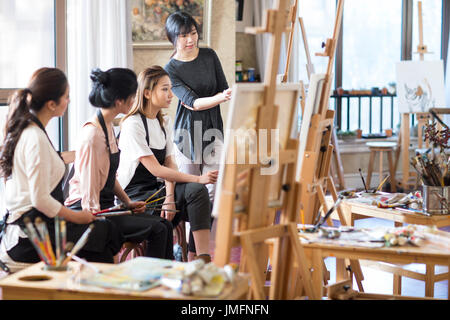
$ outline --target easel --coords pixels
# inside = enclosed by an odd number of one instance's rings
[[[329,57],[327,70],[321,92],[319,107],[317,113],[313,114],[308,132],[304,154],[298,155],[303,157],[301,164],[301,171],[297,173],[298,189],[300,202],[303,208],[304,216],[304,223],[311,225],[321,205],[324,212],[328,211],[328,207],[325,199],[325,195],[328,188],[335,202],[338,198],[337,191],[330,173],[331,158],[333,153],[333,146],[331,142],[334,120],[334,111],[328,109],[330,93],[332,71],[338,37],[342,20],[344,1],[339,0],[338,4],[333,36],[331,39],[327,39],[324,53],[316,53],[317,56]],[[363,291],[362,284],[363,277],[358,260],[350,260],[351,273],[354,273],[360,291]],[[337,211],[342,225],[348,225],[351,223],[345,220],[343,213],[338,206]],[[297,203],[296,212],[301,212],[300,204]],[[326,222],[332,226],[331,218]]]
[[[400,151],[402,154],[402,187],[407,191],[411,186],[415,187],[417,183],[417,173],[409,170],[410,164],[409,165],[410,158],[409,154],[410,138],[410,114],[415,114],[418,122],[418,147],[420,150],[423,146],[423,128],[431,119],[430,113],[416,112],[418,113],[402,113],[401,118],[401,128],[398,139],[398,144],[395,163],[394,167],[396,172]],[[429,54],[427,47],[424,43],[423,36],[422,7],[422,2],[418,1],[419,42],[416,53],[420,54],[420,60],[424,61],[425,54]],[[426,146],[428,149],[429,145],[427,140]],[[410,181],[413,177],[415,178],[414,182]]]
[[[339,150],[337,137],[335,128],[332,132],[331,142],[333,146],[333,154],[332,154],[335,166],[329,166],[332,173],[332,177],[336,176],[334,172],[335,170],[339,184],[339,189],[345,189],[345,181],[343,171],[343,167],[341,159]],[[292,53],[293,39],[295,27],[297,8],[298,10],[298,0],[295,0],[295,2],[291,7],[289,14],[289,20],[291,25],[290,30],[288,46],[287,53],[287,60],[284,74],[281,81],[283,83],[287,82],[289,67]],[[311,78],[311,74],[315,73],[309,50],[308,42],[303,20],[300,16],[298,20],[300,27],[301,32],[304,45],[305,53],[307,61],[306,67],[309,80]],[[301,98],[302,100],[302,115],[304,108],[304,101],[306,100],[306,96],[304,93]]]
[[[276,243],[273,256],[271,285],[269,295],[269,299],[281,299],[294,298],[287,295],[287,288],[289,284],[289,279],[282,278],[284,270],[289,270],[294,266],[292,260],[286,261],[294,258],[299,268],[303,286],[307,296],[311,299],[319,299],[312,286],[311,275],[305,263],[307,261],[297,234],[295,216],[289,208],[295,203],[295,193],[290,191],[294,183],[294,175],[297,157],[297,141],[290,139],[285,148],[279,151],[278,159],[280,168],[286,168],[285,183],[280,187],[286,192],[282,200],[281,224],[273,225],[273,218],[270,214],[269,201],[269,195],[273,192],[270,188],[274,179],[270,176],[262,175],[260,170],[270,164],[275,155],[271,155],[271,159],[261,159],[258,151],[258,164],[236,164],[236,152],[225,151],[226,161],[220,194],[216,198],[215,206],[219,213],[217,225],[216,247],[214,259],[214,263],[222,267],[229,262],[231,247],[240,244],[243,250],[241,265],[244,271],[249,271],[251,275],[251,298],[266,299],[266,294],[264,290],[265,276],[268,258],[264,243],[268,239],[275,238]],[[266,66],[266,77],[264,85],[264,96],[262,105],[258,107],[258,113],[256,117],[256,131],[259,139],[259,129],[268,129],[269,136],[268,140],[270,145],[271,129],[275,129],[277,124],[278,108],[275,104],[277,69],[279,61],[282,33],[286,31],[286,11],[288,0],[276,0],[275,8],[267,11],[264,27],[245,29],[250,33],[268,33],[272,34],[269,49],[269,54]],[[235,214],[235,203],[237,192],[238,177],[247,171],[248,178],[248,201],[243,213]],[[266,149],[271,150],[270,146]]]

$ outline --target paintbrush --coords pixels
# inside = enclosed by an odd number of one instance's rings
[[[23,221],[24,221],[27,231],[28,229],[28,233],[27,235],[32,243],[33,243],[38,254],[44,262],[45,264],[50,265],[50,261],[49,257],[47,257],[45,248],[38,235],[29,217],[25,217]]]
[[[173,194],[169,195],[167,195],[151,201],[146,203],[148,204],[147,205],[151,204],[152,203],[157,202],[157,201],[165,199],[167,197],[173,196]]]
[[[96,217],[109,217],[113,216],[130,215],[134,213],[130,210],[123,210],[121,211],[114,211],[101,213],[96,215]]]
[[[167,209],[157,208],[151,208],[152,210],[157,211],[161,211],[176,212],[180,212],[180,210]]]
[[[0,260],[0,269],[4,271],[5,273],[10,274],[10,272],[11,272],[9,268],[4,262]]]
[[[60,220],[58,215],[56,215],[54,220],[55,228],[55,236],[56,254],[56,263],[59,259],[61,254],[61,249],[60,236],[61,238],[60,229]]]
[[[359,168],[360,177],[361,177],[365,191],[367,192],[365,193],[368,193],[368,189],[366,185],[365,181],[362,174],[361,168]]]
[[[148,198],[147,199],[145,202],[147,203],[155,196],[164,189],[167,187],[165,186],[164,186],[158,190],[154,193]]]
[[[63,253],[60,257],[57,263],[57,266],[62,266],[60,265],[64,262],[63,261],[67,255],[72,249],[74,245],[73,242],[68,242],[63,251]]]
[[[79,239],[65,259],[62,264],[62,266],[66,265],[70,260],[72,255],[75,255],[86,243],[88,239],[89,234],[90,234],[94,227],[94,224],[90,224],[89,226]]]
[[[343,198],[344,197],[339,196],[336,202],[335,203],[328,211],[319,223],[314,226],[315,231],[316,230],[321,227],[321,226],[329,217],[335,209],[337,209],[341,202]]]
[[[47,259],[40,246],[36,236],[33,236],[29,230],[27,226],[26,228],[22,228],[22,230],[27,236],[32,244],[38,255],[41,260],[42,261],[46,264],[48,265],[49,264]]]
[[[110,208],[104,209],[94,213],[92,214],[95,215],[108,212],[117,211],[122,210],[126,208],[126,205],[122,203],[122,204],[117,205]]]
[[[377,188],[374,193],[378,192],[380,191],[382,187],[390,176],[391,175],[387,175],[381,182]]]
[[[99,269],[90,263],[89,264],[86,260],[79,257],[75,255],[72,255],[71,258],[76,261],[92,269],[94,272],[98,273],[102,272]]]
[[[38,216],[35,220],[35,224],[38,229],[44,243],[44,245],[47,251],[50,258],[50,262],[52,266],[56,264],[56,259],[53,250],[49,235],[48,230],[44,221],[39,217]]]
[[[66,247],[66,221],[63,219],[61,219],[60,222],[61,240],[61,250],[63,254]],[[63,256],[63,255],[64,254],[60,255]]]

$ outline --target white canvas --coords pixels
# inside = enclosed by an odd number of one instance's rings
[[[444,83],[443,60],[437,61],[402,61],[396,64],[397,86],[398,107],[400,113],[408,113],[427,112],[431,108],[445,107],[445,92]]]

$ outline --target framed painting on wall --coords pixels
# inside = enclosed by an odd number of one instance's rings
[[[165,23],[168,16],[174,12],[179,11],[183,11],[192,15],[199,25],[199,46],[210,46],[210,28],[211,6],[212,0],[131,0],[131,13],[132,35],[133,46],[140,48],[148,48],[152,47],[165,48],[171,48],[172,44],[168,40],[165,33]]]

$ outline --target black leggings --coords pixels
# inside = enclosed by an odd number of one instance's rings
[[[119,216],[111,216],[106,219],[116,226],[123,235],[125,241],[138,242],[148,241],[145,255],[149,257],[168,259],[173,260],[173,228],[171,223],[164,219],[153,215],[148,210],[142,214]],[[81,210],[81,200],[80,200],[70,206],[71,209],[76,210]]]
[[[176,227],[181,220],[190,222],[189,251],[194,252],[196,251],[192,233],[194,231],[206,229],[211,229],[211,204],[207,188],[203,184],[195,183],[176,183],[175,188],[175,196],[176,208],[181,211],[176,214],[172,222],[173,227]],[[148,198],[163,186],[163,184],[159,184],[156,188],[151,188],[151,190],[145,190],[140,186],[133,188],[127,187],[125,190],[133,201],[144,201]],[[155,198],[163,197],[165,194],[165,190],[162,190]],[[153,215],[160,216],[161,211],[153,211]],[[158,205],[162,204],[165,200],[159,200]]]

